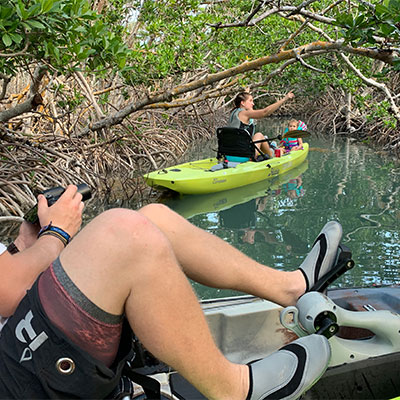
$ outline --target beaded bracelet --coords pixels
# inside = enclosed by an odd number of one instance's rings
[[[50,235],[55,237],[59,239],[64,245],[65,246],[70,242],[71,238],[69,234],[60,228],[51,225],[51,221],[50,224],[44,227],[40,230],[38,234],[38,238],[45,235]]]

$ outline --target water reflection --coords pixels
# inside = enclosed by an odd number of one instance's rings
[[[344,233],[343,241],[352,251],[357,266],[338,281],[335,286],[362,286],[400,284],[400,214],[399,210],[400,168],[397,160],[361,145],[348,141],[312,138],[309,142],[311,149],[306,163],[274,180],[261,182],[230,191],[200,196],[185,196],[168,200],[167,204],[196,225],[224,239],[256,260],[279,269],[295,270],[304,258],[323,225],[334,218],[342,224]],[[212,297],[232,294],[221,291],[213,291],[194,285],[200,297]]]

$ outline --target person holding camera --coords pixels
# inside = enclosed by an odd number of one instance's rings
[[[70,185],[55,204],[49,207],[43,195],[38,196],[39,227],[23,221],[18,237],[0,256],[0,315],[9,318],[2,328],[0,339],[0,398],[108,398],[117,385],[126,362],[132,358],[132,331],[155,357],[172,367],[209,399],[259,399],[269,396],[294,400],[310,387],[327,368],[330,357],[330,348],[326,337],[316,334],[298,339],[267,357],[247,365],[237,364],[226,359],[215,344],[198,301],[187,277],[208,286],[238,290],[273,301],[284,306],[293,304],[332,268],[342,232],[340,224],[332,221],[326,224],[310,252],[298,270],[289,272],[279,271],[257,263],[221,239],[198,228],[165,206],[158,204],[148,205],[137,211],[125,209],[111,209],[100,214],[79,231],[82,219],[83,203],[76,186]]]

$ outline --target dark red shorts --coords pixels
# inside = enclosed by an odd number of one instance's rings
[[[37,281],[21,302],[15,313],[8,321],[1,332],[0,341],[0,398],[38,399],[49,398],[69,399],[74,398],[96,399],[105,398],[111,393],[118,384],[125,362],[133,357],[132,344],[132,333],[128,323],[124,322],[119,346],[115,360],[109,368],[88,354],[75,344],[62,332],[49,321],[41,305],[38,294]]]

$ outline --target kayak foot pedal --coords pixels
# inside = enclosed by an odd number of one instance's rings
[[[347,271],[353,268],[355,264],[351,257],[353,256],[349,248],[341,244],[340,244],[338,248],[338,255],[336,265],[327,273],[320,279],[311,287],[310,291],[324,292],[327,288],[333,282]]]

